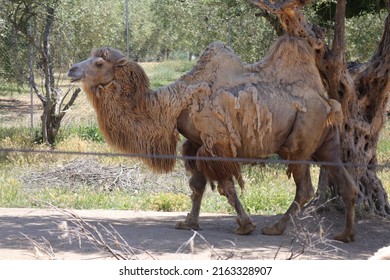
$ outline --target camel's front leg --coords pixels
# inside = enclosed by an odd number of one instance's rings
[[[293,202],[290,206],[286,213],[274,224],[270,226],[263,228],[262,232],[266,235],[279,235],[283,234],[289,223],[291,217],[295,216],[298,211],[313,197],[314,193],[310,175],[310,170],[308,165],[295,164],[290,166],[288,170],[292,172],[296,186],[296,194]]]
[[[206,177],[200,172],[198,168],[195,160],[185,160],[185,166],[186,170],[190,172],[192,176],[189,181],[189,186],[192,191],[191,199],[192,203],[192,208],[190,212],[187,216],[184,222],[176,222],[176,229],[184,229],[188,230],[192,229],[196,230],[200,229],[199,224],[199,216],[202,198],[204,193],[207,182]],[[195,156],[199,147],[199,146],[188,140],[182,145],[182,154],[186,156]]]
[[[256,226],[252,221],[252,220],[247,214],[238,198],[234,185],[233,179],[229,178],[218,183],[218,190],[220,194],[226,197],[230,205],[234,207],[238,215],[237,220],[238,226],[234,232],[239,235],[244,235],[249,234],[255,230]]]
[[[200,173],[195,173],[190,179],[189,185],[192,191],[191,199],[192,201],[192,207],[191,211],[187,216],[185,222],[176,222],[176,229],[184,229],[188,230],[192,229],[195,230],[200,230],[199,223],[199,216],[201,204],[202,199],[205,188],[207,181],[204,175]]]

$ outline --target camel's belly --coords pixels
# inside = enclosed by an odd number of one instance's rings
[[[275,111],[271,113],[272,117],[268,120],[263,120],[263,122],[255,131],[251,128],[243,126],[240,132],[242,146],[237,149],[237,157],[248,158],[265,158],[272,154],[276,154],[283,145],[290,134],[293,128],[296,115],[296,110],[287,110],[287,108],[280,108],[285,109],[283,113],[279,113]]]

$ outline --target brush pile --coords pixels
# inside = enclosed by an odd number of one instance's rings
[[[161,175],[153,174],[143,169],[141,165],[135,165],[129,166],[121,164],[110,165],[101,163],[96,160],[89,158],[77,158],[65,164],[44,170],[31,171],[24,175],[21,179],[26,188],[58,187],[75,189],[86,186],[95,188],[101,191],[125,190],[135,195],[141,191],[154,193],[163,192],[186,192],[187,177],[184,172],[179,170],[168,175]]]

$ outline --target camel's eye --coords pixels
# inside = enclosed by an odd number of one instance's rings
[[[96,61],[95,64],[96,67],[102,67],[103,65],[103,59],[100,59]]]

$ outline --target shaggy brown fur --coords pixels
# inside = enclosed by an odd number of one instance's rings
[[[174,84],[156,91],[150,91],[149,86],[149,80],[144,71],[137,63],[128,61],[118,67],[115,63],[124,56],[119,51],[108,49],[97,49],[92,52],[92,56],[99,57],[112,64],[114,71],[114,77],[108,84],[101,84],[97,87],[93,84],[83,82],[83,88],[96,111],[100,129],[108,143],[120,151],[131,154],[150,155],[150,157],[142,157],[143,161],[155,171],[162,172],[169,172],[174,168],[175,158],[162,158],[157,156],[166,155],[176,155],[176,149],[178,138],[176,127],[176,120],[183,108],[176,108],[177,101],[166,94],[176,95],[178,85]],[[185,106],[186,102],[182,99],[181,106]]]
[[[202,157],[198,160],[187,160],[185,166],[191,174],[190,187],[192,191],[192,209],[185,221],[176,225],[181,229],[197,229],[201,201],[207,181],[218,183],[218,190],[236,210],[238,226],[235,233],[248,234],[256,228],[242,206],[235,191],[233,177],[243,187],[240,164],[234,161],[222,161],[204,160],[203,157],[231,158],[264,158],[276,153],[285,159],[300,160],[312,159],[340,163],[338,131],[336,124],[343,118],[337,101],[328,99],[315,63],[314,52],[307,42],[298,38],[283,36],[276,42],[264,59],[252,65],[244,64],[230,48],[221,43],[212,43],[205,51],[194,68],[175,83],[154,91],[150,90],[147,77],[139,65],[126,59],[120,52],[112,49],[97,49],[88,60],[75,64],[69,72],[74,81],[82,80],[83,86],[97,113],[99,125],[108,143],[125,153],[151,155],[143,160],[155,171],[169,172],[173,167],[174,159],[157,157],[161,155],[175,155],[179,131],[187,140],[183,147],[183,155]],[[288,210],[277,223],[262,230],[266,235],[283,234],[291,217],[312,197],[314,193],[308,165],[297,164],[289,166],[289,170],[297,186],[296,197]],[[354,240],[354,201],[356,193],[354,184],[345,169],[329,167],[329,171],[335,182],[340,182],[340,191],[346,205],[346,224],[343,232],[335,238],[347,242]]]

